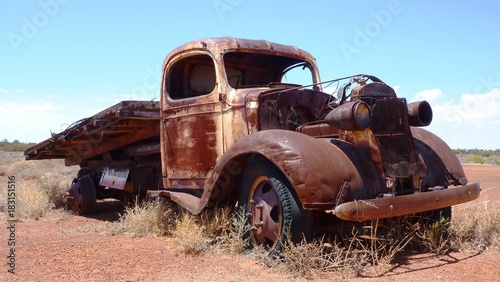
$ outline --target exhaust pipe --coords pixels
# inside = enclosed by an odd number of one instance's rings
[[[415,102],[408,104],[409,125],[418,127],[421,126],[427,126],[431,123],[433,116],[432,109],[430,105],[427,101],[418,101],[420,102]]]

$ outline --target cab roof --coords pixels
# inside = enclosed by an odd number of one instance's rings
[[[261,40],[245,39],[229,37],[217,37],[213,38],[207,38],[195,40],[184,44],[176,48],[168,54],[164,62],[164,66],[173,57],[182,52],[188,50],[209,50],[214,54],[223,54],[229,52],[233,52],[237,51],[241,52],[260,53],[271,54],[288,57],[291,57],[309,62],[315,64],[315,58],[308,52],[294,46],[275,43],[265,40]]]

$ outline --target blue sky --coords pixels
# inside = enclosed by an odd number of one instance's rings
[[[239,0],[185,1],[137,1],[51,0],[29,1],[0,0],[0,139],[39,142],[49,137],[51,132],[60,132],[74,121],[89,116],[124,99],[158,99],[161,63],[170,50],[188,41],[203,37],[224,36],[267,40],[296,46],[308,51],[316,57],[323,80],[361,73],[373,74],[395,88],[399,96],[406,97],[409,101],[427,99],[434,109],[434,119],[429,129],[440,136],[453,148],[500,149],[500,20],[498,16],[500,1],[421,1],[401,0],[365,1],[261,1]]]

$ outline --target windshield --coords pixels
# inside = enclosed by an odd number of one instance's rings
[[[257,86],[267,86],[271,83],[283,83],[303,85],[311,85],[313,82],[313,74],[312,67],[306,62],[293,58],[274,55],[239,52],[229,52],[224,55],[224,65],[228,82],[231,87],[235,88],[239,88]]]

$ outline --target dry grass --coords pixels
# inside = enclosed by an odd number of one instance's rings
[[[200,217],[200,225],[205,226],[204,231],[204,236],[210,238],[210,250],[215,253],[223,253],[238,254],[243,253],[247,244],[247,239],[244,239],[244,235],[247,231],[246,218],[244,209],[240,209],[235,212],[229,207],[217,208],[203,213]]]
[[[83,227],[79,230],[83,232],[97,231],[115,235],[120,234],[126,234],[134,236],[168,236],[173,240],[175,247],[178,251],[183,253],[194,254],[202,252],[229,253],[234,254],[243,252],[246,244],[243,235],[245,231],[245,224],[244,217],[240,211],[234,214],[230,208],[222,208],[210,209],[197,216],[191,214],[185,210],[181,210],[174,204],[168,201],[154,200],[150,201],[145,201],[133,206],[126,207],[125,212],[116,222],[106,222],[104,226]]]
[[[450,243],[453,248],[458,249],[464,249],[477,251],[479,252],[492,249],[493,250],[500,250],[500,205],[489,206],[487,202],[484,202],[483,207],[468,214],[464,213],[460,216],[452,218],[450,229]]]
[[[173,238],[178,250],[185,253],[198,253],[204,251],[209,251],[215,253],[224,253],[237,254],[241,253],[245,250],[246,242],[243,236],[246,230],[245,218],[243,209],[233,214],[232,208],[227,207],[206,210],[200,216],[194,216],[184,211],[177,223],[176,228],[173,233]]]
[[[94,231],[98,231],[114,235],[119,234],[128,234],[136,237],[149,236],[160,236],[171,235],[175,228],[177,213],[176,208],[173,204],[161,201],[160,199],[149,201],[144,201],[132,206],[126,206],[124,214],[120,216],[119,220],[115,222],[106,222],[105,226],[99,227]]]
[[[77,167],[65,167],[62,160],[25,161],[21,152],[0,152],[0,175],[2,178],[10,176],[15,176],[16,196],[16,212],[19,219],[26,218],[38,219],[52,210],[63,207],[63,198],[64,194],[69,188],[72,180],[78,169]],[[6,196],[6,192],[3,186],[0,189],[0,211],[5,210]]]
[[[326,240],[323,238],[309,242],[303,241],[297,244],[293,244],[290,239],[283,247],[281,263],[280,267],[288,273],[293,273],[297,276],[309,278],[314,278],[318,273],[325,272],[334,272],[343,277],[355,277],[360,275],[367,266],[376,266],[390,263],[398,252],[402,251],[410,243],[416,232],[407,232],[408,225],[392,222],[385,226],[378,225],[378,222],[373,222],[371,226],[367,226],[361,230],[353,231],[352,235],[341,237],[336,237],[332,240]]]
[[[210,238],[205,236],[205,232],[206,226],[202,226],[198,221],[196,217],[192,215],[187,212],[182,212],[181,217],[177,221],[175,230],[173,231],[172,238],[174,242],[175,247],[177,251],[189,254],[196,254],[205,251],[209,249],[210,242]]]

